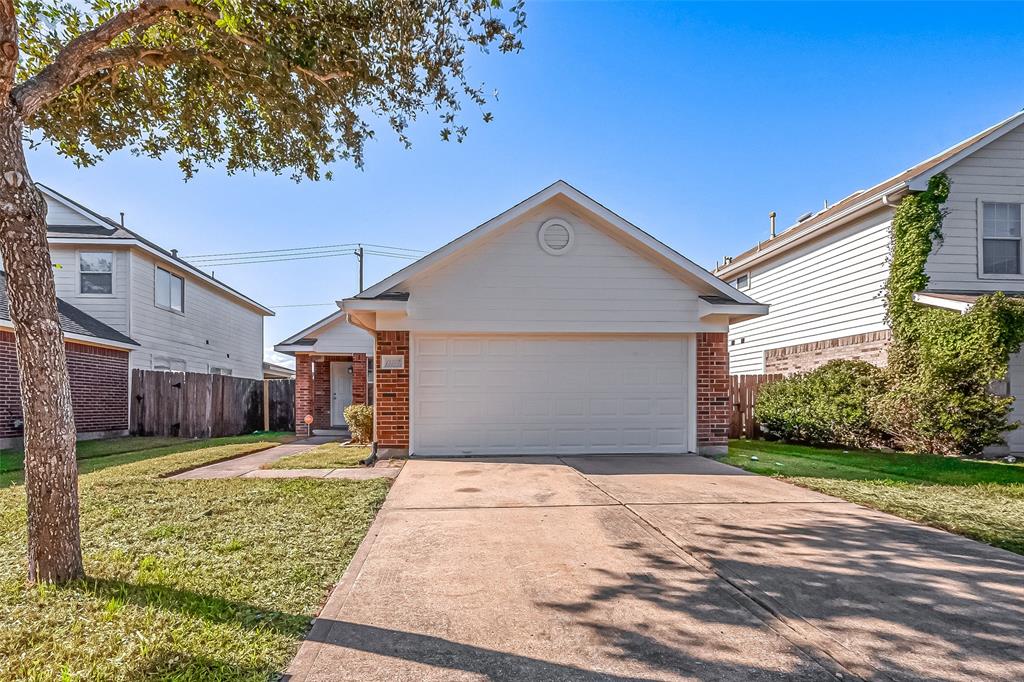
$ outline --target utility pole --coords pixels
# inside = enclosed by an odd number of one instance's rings
[[[357,256],[359,267],[359,293],[362,293],[364,289],[364,251],[362,245],[358,244],[355,254]]]

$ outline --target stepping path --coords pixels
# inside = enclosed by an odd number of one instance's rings
[[[365,480],[377,478],[395,478],[400,471],[400,466],[396,466],[390,461],[385,461],[372,468],[365,467],[324,469],[264,469],[263,467],[284,458],[302,453],[323,444],[338,441],[333,437],[313,437],[292,443],[277,446],[255,453],[189,470],[170,477],[169,480],[203,480],[237,478],[320,478]]]

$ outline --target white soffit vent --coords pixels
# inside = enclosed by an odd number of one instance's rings
[[[570,251],[574,243],[574,232],[571,225],[565,220],[558,218],[554,218],[546,221],[541,225],[538,234],[539,245],[545,252],[551,255],[562,255]]]

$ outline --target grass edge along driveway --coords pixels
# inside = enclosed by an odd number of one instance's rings
[[[301,453],[283,458],[264,466],[269,469],[321,469],[350,468],[360,466],[362,461],[370,455],[370,448],[366,446],[346,446],[339,442],[328,442]]]
[[[774,476],[795,484],[907,519],[961,535],[1024,555],[1024,465],[961,459],[925,455],[817,448],[776,442],[732,440],[728,454],[721,461],[758,474]]]
[[[287,664],[328,591],[340,577],[386,495],[388,481],[264,480],[167,481],[160,476],[266,447],[269,443],[242,443],[187,451],[103,469],[80,476],[84,558],[88,579],[62,587],[25,585],[25,511],[23,486],[0,489],[0,679],[86,679],[265,680]]]
[[[258,432],[253,434],[205,439],[193,439],[170,437],[132,436],[108,439],[78,441],[76,447],[79,475],[109,467],[177,453],[233,444],[261,444],[255,451],[294,440],[293,432]],[[23,483],[23,450],[5,449],[0,452],[0,487]]]

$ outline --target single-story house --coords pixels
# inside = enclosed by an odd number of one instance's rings
[[[374,355],[375,438],[383,455],[437,456],[617,453],[722,453],[727,447],[729,416],[727,331],[730,323],[765,314],[768,309],[561,180],[354,297],[338,302],[342,310],[285,341],[276,350],[297,354],[297,422],[308,409],[317,425],[332,421],[323,414],[342,391],[352,391],[339,401],[364,399],[359,371],[368,352]]]
[[[62,300],[58,298],[58,313],[64,336],[76,430],[80,439],[122,436],[128,434],[129,380],[129,354],[138,344],[129,337]],[[21,447],[23,435],[23,418],[14,332],[9,310],[6,274],[0,271],[0,448]]]

